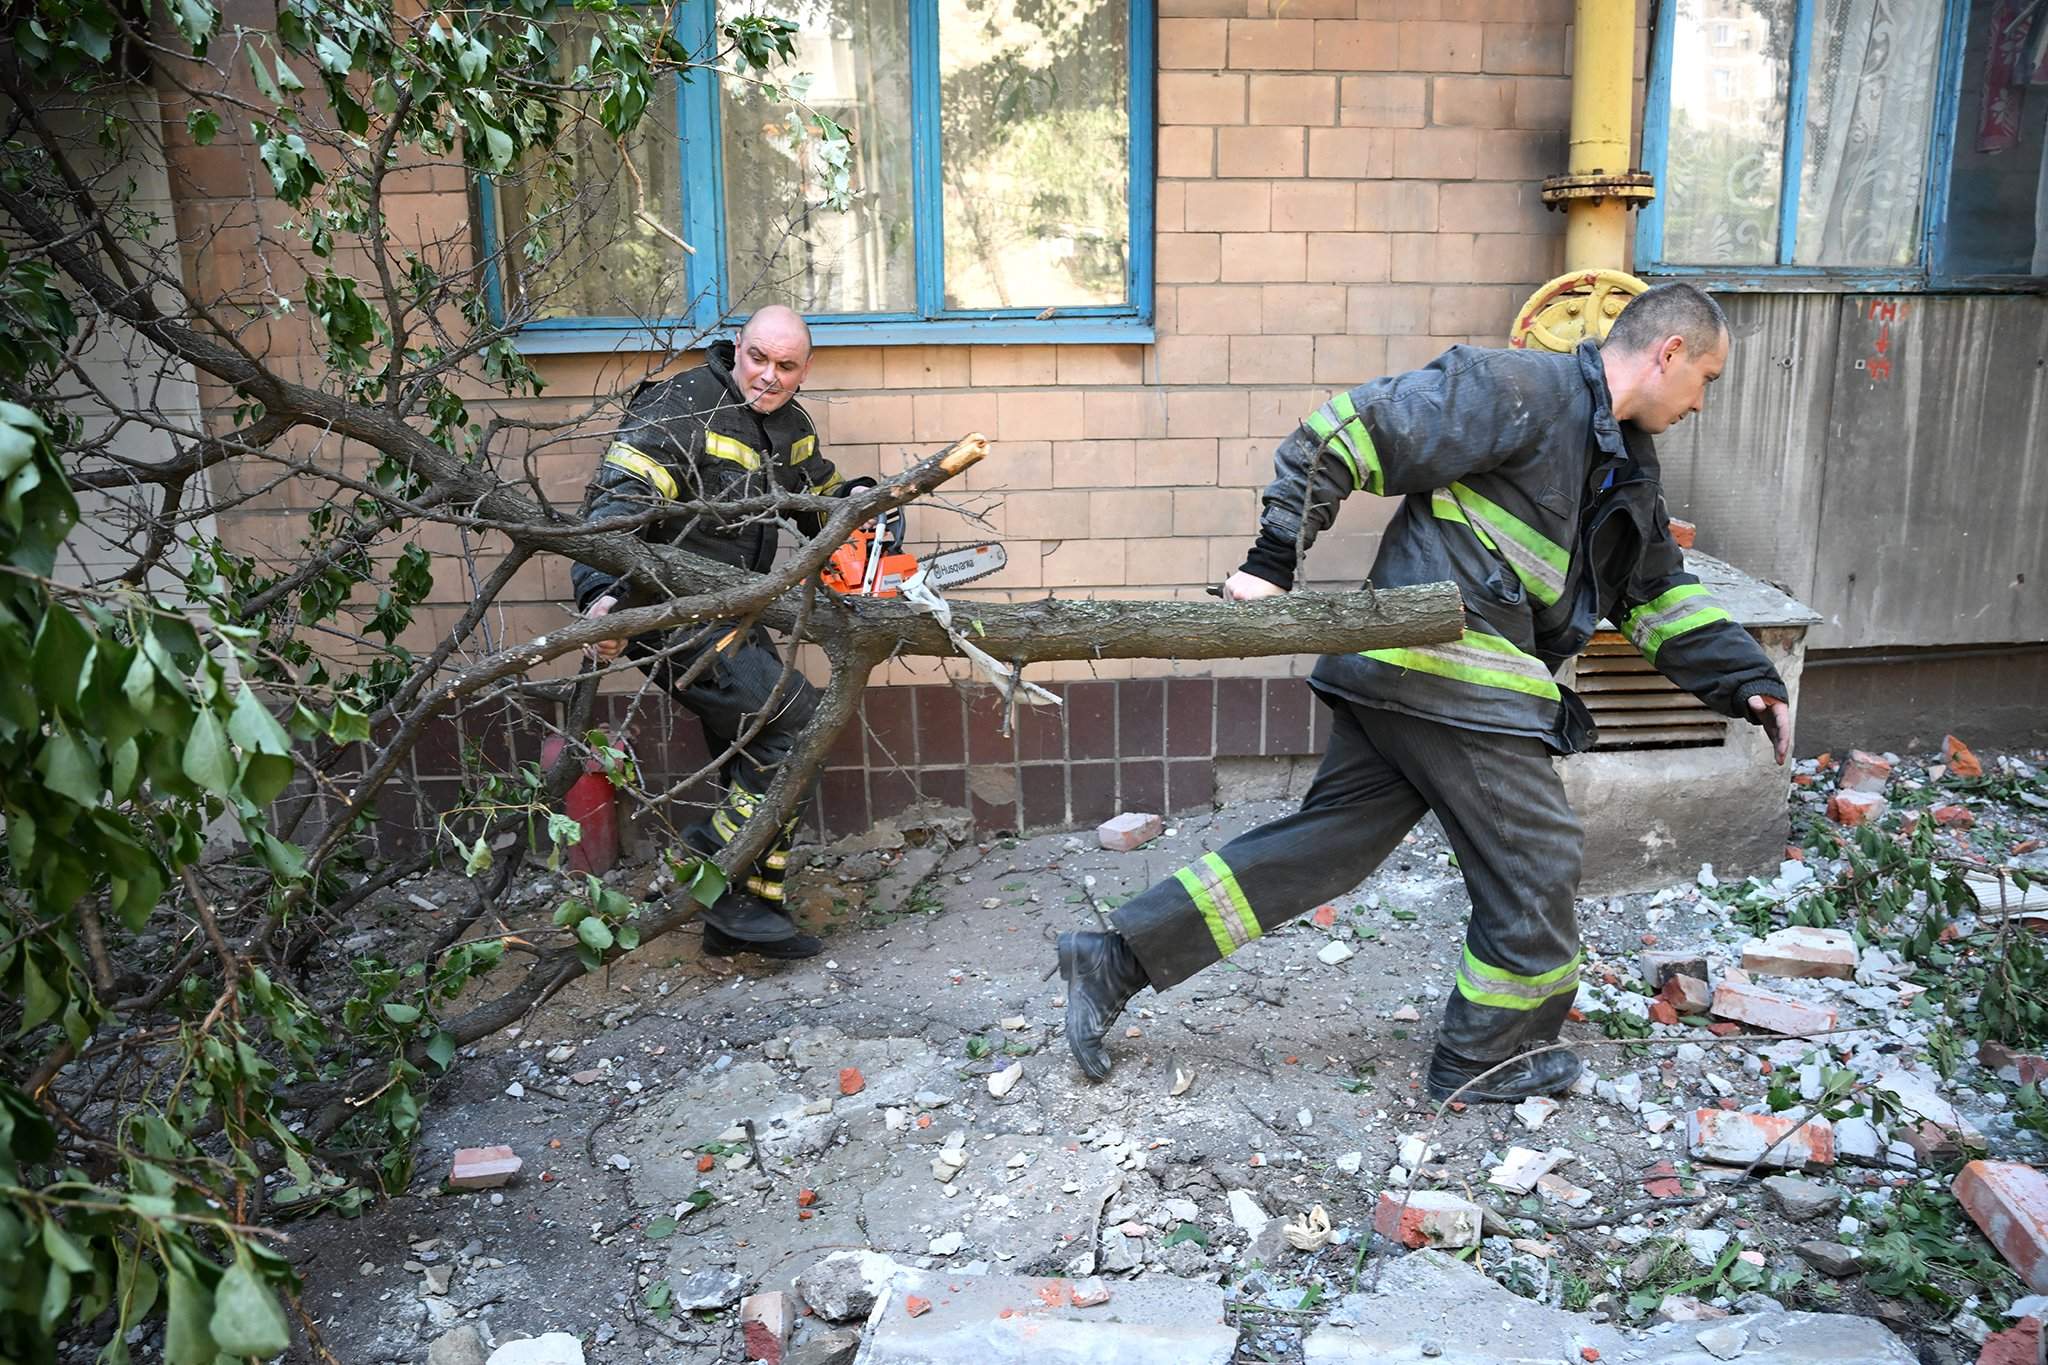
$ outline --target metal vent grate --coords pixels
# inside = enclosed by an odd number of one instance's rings
[[[1659,674],[1624,636],[1613,631],[1600,631],[1577,661],[1574,686],[1600,728],[1594,751],[1722,746],[1726,740],[1728,721]]]

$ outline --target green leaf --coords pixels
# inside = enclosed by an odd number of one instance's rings
[[[237,765],[220,721],[211,709],[202,708],[198,711],[184,750],[181,767],[185,776],[203,788],[223,797],[233,796],[237,775]]]
[[[425,1047],[426,1055],[444,1072],[451,1066],[457,1051],[457,1040],[453,1034],[444,1029],[437,1032]]]
[[[213,1310],[213,1296],[198,1279],[176,1260],[171,1261],[164,1359],[167,1365],[213,1365],[219,1354],[207,1322]]]
[[[44,977],[32,956],[25,954],[22,956],[23,982],[22,1020],[16,1036],[24,1036],[39,1025],[56,1015],[63,1005],[63,998]]]
[[[416,1022],[421,1015],[418,1007],[398,1002],[385,1002],[382,1007],[382,1011],[391,1022],[401,1025],[406,1025]]]
[[[84,743],[59,730],[50,736],[36,759],[36,769],[42,776],[48,788],[80,806],[90,809],[99,806],[105,790],[99,765]]]
[[[336,743],[364,742],[370,740],[371,730],[369,716],[346,702],[338,702],[328,724],[328,736]]]
[[[221,1353],[236,1356],[272,1356],[290,1348],[291,1332],[276,1293],[264,1284],[249,1261],[239,1256],[216,1285],[214,1306],[208,1327]]]
[[[93,1263],[90,1257],[54,1218],[46,1218],[43,1222],[43,1247],[53,1262],[73,1274],[84,1275],[92,1273]]]
[[[290,740],[284,729],[275,719],[250,687],[245,684],[241,689],[229,719],[228,732],[230,738],[247,750],[263,754],[284,755],[290,752]]]
[[[93,648],[93,637],[70,611],[53,604],[48,610],[37,632],[31,663],[34,686],[45,707],[57,709],[67,716],[77,716],[80,690],[89,680],[89,662]]]
[[[696,1189],[684,1201],[688,1206],[689,1213],[699,1212],[715,1203],[715,1195],[708,1189]]]
[[[665,1215],[651,1221],[644,1230],[644,1236],[651,1241],[662,1241],[672,1236],[679,1226],[677,1220],[673,1217]]]
[[[586,945],[600,954],[614,946],[615,938],[610,927],[601,919],[595,916],[590,916],[581,920],[576,927],[577,936]]]
[[[1209,1244],[1206,1232],[1196,1224],[1182,1221],[1161,1243],[1162,1250],[1186,1242],[1191,1242],[1206,1249]]]

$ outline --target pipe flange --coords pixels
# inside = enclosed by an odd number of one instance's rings
[[[1638,207],[1656,197],[1655,178],[1645,171],[1629,171],[1616,174],[1599,173],[1550,177],[1543,182],[1541,198],[1548,207],[1557,208],[1569,203],[1618,199],[1628,207]]]
[[[1582,270],[1563,275],[1538,288],[1517,313],[1509,344],[1516,348],[1534,348],[1567,354],[1585,337],[1604,338],[1615,319],[1630,300],[1648,288],[1647,282],[1617,270]]]

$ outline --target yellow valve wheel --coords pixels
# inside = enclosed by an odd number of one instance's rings
[[[1603,338],[1629,300],[1649,288],[1647,283],[1625,272],[1601,269],[1569,272],[1540,287],[1520,309],[1510,333],[1510,346],[1517,348],[1533,347],[1559,353],[1569,353],[1585,337]]]

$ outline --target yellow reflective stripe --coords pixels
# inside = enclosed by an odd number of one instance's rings
[[[1508,690],[1553,700],[1561,698],[1558,687],[1541,661],[1520,651],[1507,640],[1468,629],[1460,640],[1450,644],[1364,651],[1364,656],[1390,665],[1478,685]]]
[[[771,870],[779,871],[786,870],[788,863],[788,851],[780,849],[770,851],[763,860],[763,865]]]
[[[1732,619],[1727,612],[1713,603],[1707,589],[1700,584],[1685,584],[1669,590],[1628,614],[1624,620],[1625,631],[1644,657],[1654,664],[1660,648],[1674,638],[1715,623]]]
[[[793,443],[789,462],[792,466],[800,464],[814,456],[816,452],[817,439],[814,434],[801,437]]]
[[[1466,525],[1489,551],[1498,552],[1498,546],[1483,524],[1471,522],[1448,491],[1440,488],[1432,493],[1432,510],[1436,518]]]
[[[1497,504],[1462,483],[1453,482],[1448,491],[1452,499],[1469,515],[1490,528],[1498,543],[1498,549],[1534,597],[1547,606],[1557,601],[1562,594],[1570,553]]]
[[[721,809],[714,810],[711,816],[711,824],[723,841],[730,842],[737,834],[739,826]]]
[[[615,441],[608,449],[603,462],[621,469],[641,479],[663,497],[672,500],[678,497],[678,486],[674,477],[662,464],[637,448],[623,441]]]
[[[836,470],[825,480],[816,486],[812,491],[819,495],[830,495],[842,486],[844,482],[843,476]]]
[[[1237,948],[1261,936],[1262,930],[1232,872],[1217,854],[1211,853],[1175,874],[1202,917],[1221,955],[1227,956]]]
[[[746,889],[753,894],[767,900],[780,901],[784,899],[784,888],[782,883],[768,881],[758,877],[748,877],[745,883]]]
[[[758,470],[762,463],[762,457],[758,451],[735,438],[707,431],[705,435],[705,452],[715,458],[738,464],[749,470]]]
[[[1349,448],[1349,442],[1340,435],[1335,423],[1321,411],[1310,413],[1303,422],[1318,439],[1320,449],[1333,450],[1347,466],[1354,490],[1362,485],[1358,464]]]
[[[1540,975],[1525,976],[1486,964],[1475,956],[1467,945],[1457,971],[1456,980],[1459,993],[1473,1003],[1520,1011],[1532,1010],[1557,995],[1576,990],[1583,951],[1562,966]]]
[[[1363,486],[1376,495],[1384,491],[1384,476],[1372,437],[1356,410],[1349,391],[1336,395],[1327,405],[1341,425],[1342,432],[1351,440],[1354,452],[1364,467],[1365,477]]]

